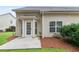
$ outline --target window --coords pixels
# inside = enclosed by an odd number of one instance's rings
[[[50,32],[59,32],[62,26],[62,21],[51,21],[50,24]]]
[[[62,26],[62,21],[57,21],[57,32],[60,32],[60,30]]]
[[[35,34],[37,34],[37,22],[35,22]]]
[[[50,32],[55,32],[55,21],[51,21],[53,22],[50,22]]]
[[[27,28],[26,26],[27,30],[27,34],[30,35],[31,33],[31,22],[27,22]]]

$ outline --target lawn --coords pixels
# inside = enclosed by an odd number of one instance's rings
[[[10,50],[0,50],[0,52],[65,52],[66,50],[65,49],[55,48],[35,48],[33,49],[22,49]]]
[[[13,35],[13,32],[4,32],[0,33],[0,45],[1,45],[7,42],[7,38]]]

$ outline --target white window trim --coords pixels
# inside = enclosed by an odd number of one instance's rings
[[[49,25],[49,31],[50,33],[59,33],[59,32],[57,32],[57,27],[58,27],[57,24],[58,21],[50,21],[50,22],[55,22],[55,32],[50,32],[50,25]],[[61,21],[63,25],[63,21]],[[49,23],[49,24],[51,24]]]

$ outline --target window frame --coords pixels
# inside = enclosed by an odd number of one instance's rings
[[[49,23],[49,32],[52,33],[57,32],[58,33],[59,32],[57,28],[61,28],[63,23],[62,21],[51,21]],[[54,31],[50,31],[52,26],[50,26],[50,24],[51,22],[55,22],[55,27],[54,25],[55,30]],[[61,26],[58,26],[58,22],[61,22]]]
[[[35,22],[35,34],[37,34],[37,22]]]
[[[51,32],[56,32],[55,31],[55,21],[51,21],[50,20],[49,27],[50,27],[49,30]],[[53,23],[54,22],[54,25],[51,25],[51,23]],[[54,31],[53,30],[51,31],[51,29],[54,29]]]
[[[59,27],[59,30],[62,26],[63,21],[62,23],[62,21],[58,21],[56,22],[57,24],[56,31],[59,32],[58,29]],[[61,22],[61,25],[58,25],[58,22]]]

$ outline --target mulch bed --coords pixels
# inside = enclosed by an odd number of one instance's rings
[[[6,39],[9,41],[10,41],[16,38],[16,36],[11,36]]]
[[[64,40],[51,37],[49,37],[51,38],[47,37],[45,38],[41,39],[43,38],[40,39],[42,48],[63,48],[67,50],[68,51],[73,51],[74,52],[79,51],[79,48],[77,47],[75,47],[70,44],[69,44],[66,42]]]

